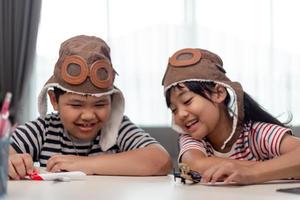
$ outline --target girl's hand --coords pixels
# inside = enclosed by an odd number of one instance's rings
[[[90,169],[90,165],[93,164],[89,161],[90,157],[83,156],[65,155],[58,154],[51,157],[47,162],[47,171],[53,172],[70,171],[81,171],[87,174],[92,174],[91,170]]]
[[[203,173],[202,176],[201,182],[208,183],[208,182],[213,183],[217,182],[218,181],[223,181],[227,184],[231,183],[244,184],[250,184],[255,182],[255,173],[253,170],[253,165],[243,165],[236,162],[230,160],[216,165],[210,168]]]
[[[11,154],[9,155],[8,166],[8,175],[10,179],[19,180],[23,178],[27,175],[32,173],[35,170],[33,166],[33,160],[30,154],[25,153],[23,154]]]

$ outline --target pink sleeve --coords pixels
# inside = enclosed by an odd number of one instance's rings
[[[266,123],[260,123],[262,122],[258,123],[253,124],[253,130],[254,144],[257,148],[257,151],[261,158],[266,159],[270,159],[275,157],[280,156],[280,145],[283,137],[287,132],[292,131],[289,129],[278,125]]]
[[[182,155],[187,151],[193,149],[199,150],[205,154],[206,155],[207,155],[205,147],[206,146],[204,141],[201,140],[201,141],[196,140],[190,136],[188,135],[181,135],[179,138],[179,145],[180,151],[178,157],[178,162],[182,161],[181,160]]]

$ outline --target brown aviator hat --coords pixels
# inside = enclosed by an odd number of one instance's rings
[[[54,73],[46,83],[40,93],[38,101],[39,107],[39,112],[41,116],[45,116],[47,111],[47,92],[49,88],[57,87],[67,92],[83,95],[90,95],[98,97],[105,95],[112,95],[112,108],[110,117],[106,125],[102,129],[100,144],[104,151],[114,145],[117,137],[119,126],[123,117],[124,109],[124,100],[123,95],[120,90],[113,85],[115,74],[116,73],[111,64],[110,49],[108,45],[100,38],[93,36],[80,35],[71,38],[62,43],[59,52],[59,57],[55,65]]]
[[[95,94],[107,92],[113,88],[113,83],[115,75],[115,72],[112,66],[110,58],[110,49],[106,43],[102,39],[92,36],[81,35],[69,39],[62,43],[60,48],[58,61],[56,63],[53,76],[48,80],[46,84],[53,83],[57,83],[66,90],[69,90],[73,92],[87,94]]]
[[[230,101],[228,105],[227,105],[229,112],[233,117],[233,126],[232,131],[229,137],[224,143],[222,147],[224,149],[226,145],[232,143],[231,139],[238,137],[241,130],[244,117],[244,110],[243,99],[244,93],[240,83],[236,82],[232,82],[225,74],[226,73],[223,67],[223,62],[219,56],[207,50],[202,49],[198,49],[186,48],[178,51],[169,59],[168,66],[165,73],[162,83],[164,87],[165,92],[177,84],[189,81],[212,81],[225,87],[230,97]],[[173,121],[172,127],[177,131],[184,133]]]

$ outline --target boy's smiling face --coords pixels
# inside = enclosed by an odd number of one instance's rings
[[[54,109],[60,113],[60,117],[65,129],[67,129],[69,134],[73,137],[80,140],[85,141],[90,141],[95,138],[95,137],[107,121],[110,115],[111,111],[111,95],[106,95],[101,97],[87,96],[71,93],[65,93],[59,96],[59,101],[57,102],[54,94],[52,90],[48,92],[52,104]]]

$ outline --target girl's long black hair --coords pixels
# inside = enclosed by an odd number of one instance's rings
[[[292,120],[290,120],[286,123],[281,122],[265,110],[251,97],[248,93],[244,92],[244,118],[243,122],[245,123],[252,122],[263,122],[275,124],[285,127],[289,127],[288,126],[287,124]],[[172,87],[168,90],[166,92],[166,103],[169,108],[171,103],[170,99],[171,91],[175,88],[182,88],[184,84],[189,90],[209,100],[211,100],[210,99],[207,94],[213,94],[216,83],[215,83],[211,81],[207,82],[194,81],[190,81],[179,84],[178,84]],[[226,106],[227,105],[230,99],[229,95],[228,94],[224,102]]]

